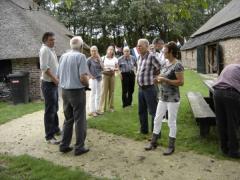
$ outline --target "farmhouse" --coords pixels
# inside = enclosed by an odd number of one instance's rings
[[[240,57],[240,9],[240,0],[233,0],[209,20],[193,34],[191,36],[189,40],[185,43],[181,49],[181,53],[182,59],[184,66],[192,69],[196,69],[200,73],[220,73],[224,67],[226,65],[234,61],[238,57]]]
[[[1,35],[0,42],[0,81],[9,74],[14,73],[20,71],[25,71],[29,72],[29,88],[30,96],[29,94],[31,100],[40,98],[40,77],[39,60],[38,56],[41,45],[41,40],[43,33],[47,31],[51,31],[55,33],[56,38],[55,49],[58,56],[59,56],[69,49],[69,41],[73,34],[53,17],[50,16],[31,0],[0,0],[0,31]],[[89,47],[85,44],[84,48],[86,51]]]

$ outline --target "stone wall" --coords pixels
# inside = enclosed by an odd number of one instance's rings
[[[182,62],[185,68],[186,67],[192,69],[196,69],[197,67],[197,53],[196,49],[191,49],[189,50],[181,51],[182,61]]]
[[[30,100],[34,100],[39,99],[41,98],[40,87],[40,78],[41,72],[39,68],[38,63],[39,62],[38,58],[33,58],[31,59],[16,59],[12,60],[12,72],[14,73],[20,71],[24,71],[29,72],[29,88],[30,96],[29,94]]]
[[[232,63],[235,59],[240,58],[240,38],[236,38],[227,40],[224,41],[220,41],[220,45],[221,45],[223,50],[223,54],[224,64],[226,65]]]
[[[218,43],[222,46],[223,54],[223,61],[225,65],[232,63],[235,60],[240,58],[240,38],[233,38],[235,39],[230,39],[221,41]],[[194,49],[192,49],[181,51],[182,61],[184,66],[189,68],[192,69],[196,69],[197,67],[197,53],[196,48]],[[206,65],[207,73],[209,68],[208,65],[208,45],[206,45],[205,48],[205,57]]]

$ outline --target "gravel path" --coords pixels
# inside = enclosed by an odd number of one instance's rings
[[[22,117],[0,126],[0,153],[15,155],[27,154],[39,158],[43,158],[57,164],[78,169],[79,168],[93,175],[102,177],[126,179],[131,180],[136,179],[147,180],[160,179],[169,180],[167,179],[190,180],[200,179],[235,180],[240,179],[240,163],[235,161],[221,160],[217,160],[207,156],[195,154],[192,152],[176,152],[174,155],[167,157],[162,156],[163,147],[151,152],[145,152],[143,149],[147,142],[139,142],[126,138],[110,134],[94,129],[88,129],[88,133],[86,143],[90,148],[91,152],[78,157],[73,156],[73,153],[65,154],[58,153],[58,146],[46,144],[44,140],[43,117],[43,111],[39,111]],[[61,121],[63,119],[63,114],[59,113]],[[74,143],[75,138],[73,138]]]

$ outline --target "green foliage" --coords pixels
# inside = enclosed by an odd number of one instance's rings
[[[99,179],[101,178],[96,178],[89,175],[85,173],[80,170],[72,170],[68,168],[56,165],[52,163],[42,159],[39,159],[24,155],[16,157],[12,156],[12,157],[1,155],[0,156],[0,179],[3,180],[13,180],[20,179],[37,180],[35,179],[47,180],[51,179],[53,180],[57,179],[58,180],[90,180]]]
[[[51,2],[56,5],[50,11],[55,15],[75,34],[81,35],[86,42],[91,46],[95,40],[101,52],[105,52],[105,49],[110,41],[118,46],[123,46],[123,36],[127,39],[128,44],[132,47],[136,45],[137,39],[144,37],[149,39],[151,41],[154,37],[159,36],[166,41],[174,40],[175,41],[179,40],[182,41],[184,37],[189,37],[194,32],[210,18],[228,3],[231,0],[52,0]],[[101,42],[96,39],[102,37]],[[102,41],[105,47],[101,45]]]
[[[71,9],[72,5],[72,0],[65,0],[65,3],[68,9]]]
[[[181,98],[181,102],[179,111],[178,116],[177,125],[178,129],[177,138],[177,149],[180,151],[187,151],[192,150],[199,153],[206,154],[210,154],[221,158],[221,154],[218,147],[218,140],[216,131],[216,127],[212,127],[209,136],[206,138],[201,138],[199,134],[200,131],[192,114],[192,112],[185,94],[189,91],[200,92],[205,96],[208,96],[208,89],[206,88],[198,74],[192,71],[188,70],[185,73],[185,81],[184,86],[180,88]],[[95,128],[111,133],[124,136],[130,138],[137,140],[143,140],[150,137],[143,135],[139,134],[139,127],[137,93],[138,93],[137,84],[135,88],[133,107],[123,109],[121,106],[121,83],[118,78],[118,80],[116,83],[114,99],[115,103],[115,107],[116,111],[113,113],[107,112],[102,116],[95,118],[90,118],[88,122],[91,128]],[[167,123],[163,123],[162,132],[162,138],[159,142],[162,146],[167,146],[168,137],[169,129]],[[150,116],[149,119],[149,126],[150,124]]]
[[[14,105],[8,103],[0,102],[0,115],[1,113],[0,120],[0,124],[2,124],[8,122],[8,121],[13,119],[18,118],[26,114],[32,113],[36,111],[42,110],[43,108],[43,103],[41,102],[35,102],[26,104],[22,104]]]

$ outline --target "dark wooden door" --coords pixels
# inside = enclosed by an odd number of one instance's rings
[[[2,82],[7,75],[11,73],[12,73],[12,65],[11,60],[0,60],[0,82]]]
[[[222,46],[219,44],[217,44],[216,49],[217,64],[218,66],[218,76],[220,74],[224,67],[224,63],[223,56]]]
[[[206,72],[205,57],[205,48],[204,46],[201,46],[197,47],[197,71],[198,73],[202,73],[205,74]]]

